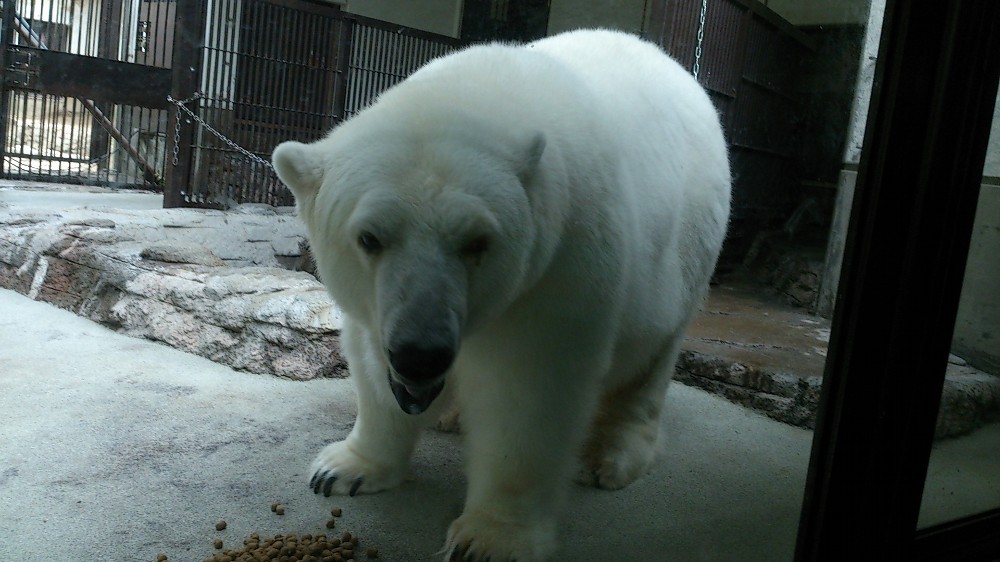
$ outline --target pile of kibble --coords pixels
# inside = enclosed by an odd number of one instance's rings
[[[257,533],[253,533],[245,541],[242,549],[226,549],[212,557],[206,558],[204,562],[250,562],[267,561],[346,562],[359,558],[364,554],[370,557],[377,557],[377,550],[369,548],[363,554],[359,549],[359,539],[347,531],[339,538],[331,538],[324,534],[310,535],[285,534],[263,539]]]
[[[203,562],[260,562],[269,561],[292,562],[353,562],[363,557],[378,558],[378,550],[372,546],[361,550],[359,537],[349,532],[345,532],[338,537],[329,537],[325,534],[280,534],[267,538],[262,538],[255,532],[243,541],[243,547],[238,549],[226,548],[223,539],[215,539],[214,544],[215,548],[220,551],[213,556],[205,558]],[[271,510],[281,516],[284,512],[284,507],[277,503],[272,505]],[[216,530],[223,531],[227,526],[225,521],[219,521],[215,526]],[[157,562],[168,562],[168,556],[162,553],[157,556]],[[329,519],[326,524],[327,529],[335,528],[335,519]],[[338,518],[341,514],[340,508],[334,508],[330,514]]]

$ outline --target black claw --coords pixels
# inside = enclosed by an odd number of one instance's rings
[[[363,476],[361,476],[354,480],[354,481],[349,492],[350,496],[354,497],[361,486],[363,482]]]
[[[316,478],[313,486],[314,494],[318,494],[321,487],[326,477],[329,473],[329,471],[324,471]],[[319,474],[319,471],[316,472]]]
[[[328,498],[331,494],[332,487],[338,478],[338,475],[331,475],[326,481],[324,488],[324,496]]]
[[[453,550],[449,558],[449,562],[466,562],[470,560],[469,545],[458,546],[455,550]]]
[[[319,471],[317,470],[312,476],[309,485],[310,488],[315,488],[315,484],[318,476],[319,475]]]

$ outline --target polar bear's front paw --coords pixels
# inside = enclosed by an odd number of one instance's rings
[[[405,463],[396,463],[381,461],[359,453],[353,445],[347,441],[340,441],[326,446],[315,459],[310,470],[311,478],[309,485],[317,495],[321,492],[328,497],[332,494],[348,494],[353,496],[359,493],[373,493],[396,486],[405,478]]]
[[[592,444],[586,448],[582,456],[582,465],[577,477],[578,483],[609,490],[617,490],[627,486],[645,474],[653,463],[655,452],[655,436],[651,438],[640,433],[624,433],[611,443]]]
[[[466,512],[454,521],[449,529],[445,546],[443,550],[446,561],[476,562],[480,561],[501,562],[534,562],[547,560],[555,548],[555,528],[554,521],[541,524],[536,520],[530,523],[504,521],[486,514]]]
[[[460,418],[460,413],[458,407],[452,407],[440,416],[434,427],[436,430],[447,433],[458,433],[461,431]]]

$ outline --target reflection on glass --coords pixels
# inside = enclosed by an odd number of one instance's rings
[[[923,527],[1000,507],[1000,250],[1000,111],[1000,102],[995,109],[973,232],[945,384],[936,429],[937,440],[933,448],[924,491],[919,524]]]
[[[426,0],[375,0],[319,3],[290,0],[212,0],[204,4],[205,26],[187,26],[187,50],[162,43],[182,2],[159,14],[134,16],[152,22],[142,40],[122,43],[122,51],[141,45],[130,60],[166,67],[165,53],[186,53],[186,63],[173,59],[176,68],[191,66],[191,99],[177,106],[198,110],[169,130],[135,130],[138,138],[171,138],[177,145],[170,179],[182,178],[177,161],[197,179],[174,193],[177,203],[225,208],[244,203],[290,204],[290,195],[258,159],[233,149],[234,143],[258,155],[268,154],[280,140],[314,141],[333,125],[360,112],[386,90],[430,60],[474,41],[527,41],[579,28],[608,27],[643,35],[669,53],[703,85],[720,114],[729,146],[733,177],[732,220],[712,291],[684,340],[675,383],[667,392],[662,434],[651,470],[628,488],[614,492],[576,486],[561,523],[559,560],[789,560],[793,554],[843,245],[865,124],[885,0]],[[366,539],[384,531],[400,535],[396,543],[418,548],[413,536],[433,537],[428,551],[385,552],[386,559],[430,559],[461,500],[458,438],[432,433],[414,465],[417,483],[351,504],[358,521],[378,520]],[[92,154],[91,118],[81,108],[64,110],[88,122],[77,152],[47,149],[42,139],[69,139],[61,114],[53,116],[33,91],[15,90],[8,123],[15,133],[31,125],[46,134],[8,134],[7,151],[18,155],[5,172],[69,173],[55,165],[84,162],[106,175],[127,160]],[[32,17],[29,28],[46,38],[51,49],[68,49],[76,43],[55,40],[62,25]],[[144,156],[151,166],[162,166],[171,155],[162,147]],[[127,131],[162,119],[126,119]],[[45,532],[57,537],[68,528],[50,520]],[[13,510],[32,514],[30,501]],[[66,560],[91,558],[64,552]],[[309,432],[303,441],[326,439]]]

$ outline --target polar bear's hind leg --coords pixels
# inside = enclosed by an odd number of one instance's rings
[[[624,488],[645,474],[653,462],[660,436],[660,420],[667,388],[672,378],[678,355],[680,338],[676,337],[669,342],[646,370],[621,386],[605,391],[591,427],[590,434],[580,453],[581,467],[577,477],[579,483],[612,490]]]

